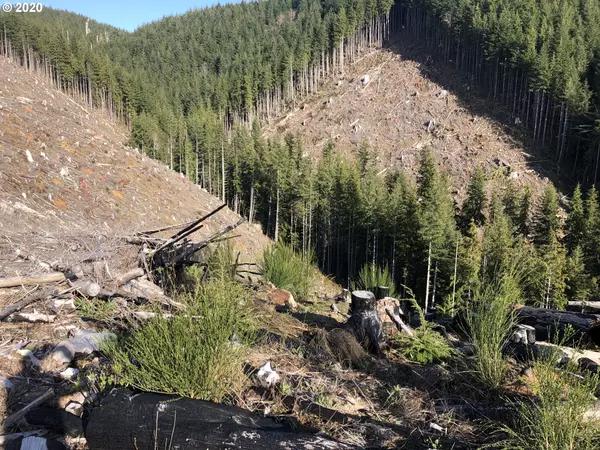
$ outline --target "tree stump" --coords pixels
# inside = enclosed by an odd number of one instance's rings
[[[387,297],[389,297],[390,289],[389,287],[385,286],[378,286],[375,288],[375,292],[376,300],[381,300]]]
[[[381,353],[379,342],[382,336],[382,325],[377,312],[377,302],[373,293],[369,291],[354,291],[351,296],[352,300],[350,311],[351,315],[347,322],[347,326],[351,329],[361,344],[369,351],[377,354]]]

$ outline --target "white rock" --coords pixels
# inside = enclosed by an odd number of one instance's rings
[[[95,332],[87,330],[78,331],[73,338],[60,342],[51,352],[49,356],[58,363],[67,364],[72,361],[76,354],[90,354],[95,351],[98,351],[102,342],[108,338],[112,338],[116,337],[113,333],[107,332]]]
[[[30,151],[28,150],[24,151],[26,152],[26,156],[27,160],[29,163],[33,163],[34,161],[32,157],[32,155]]]
[[[363,85],[367,85],[368,84],[370,80],[370,76],[367,74],[365,74],[361,79],[361,81]]]
[[[65,411],[66,411],[78,417],[81,417],[83,413],[84,409],[83,405],[77,402],[72,401],[66,406]]]
[[[75,368],[67,368],[67,369],[60,373],[60,377],[66,380],[69,380],[74,378],[79,372],[79,370]]]
[[[268,361],[262,366],[261,366],[256,374],[256,378],[258,382],[261,386],[265,388],[269,388],[277,384],[280,380],[280,376],[276,371],[272,369],[270,360]]]

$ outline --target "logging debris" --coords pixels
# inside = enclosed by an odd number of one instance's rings
[[[128,300],[138,303],[153,303],[168,309],[184,309],[185,305],[175,301],[168,294],[185,267],[196,264],[207,269],[201,260],[194,256],[209,245],[233,238],[229,233],[246,221],[241,219],[213,233],[203,240],[195,241],[191,236],[205,225],[205,221],[227,207],[224,203],[196,220],[182,224],[144,231],[118,238],[128,249],[129,263],[117,260],[111,261],[111,254],[98,258],[98,252],[94,252],[71,264],[45,261],[30,251],[20,248],[14,252],[19,260],[31,262],[38,270],[42,268],[49,273],[34,273],[16,277],[0,278],[0,288],[13,288],[35,286],[23,299],[0,310],[0,321],[9,318],[14,321],[43,322],[53,322],[58,314],[75,310],[73,296],[108,301]],[[52,299],[51,308],[55,314],[42,314],[35,311],[21,311],[29,306]],[[250,271],[245,267],[248,263],[241,263],[235,268],[241,278]],[[157,233],[175,229],[180,230],[166,238],[155,237]],[[121,267],[125,264],[128,268],[113,277],[111,267]],[[287,303],[292,310],[298,307],[292,297]],[[116,250],[112,256],[117,258],[122,257]],[[135,258],[130,257],[135,249]]]

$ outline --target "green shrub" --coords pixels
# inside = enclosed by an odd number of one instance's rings
[[[390,290],[390,296],[394,297],[396,295],[395,288],[395,284],[389,271],[387,266],[381,267],[375,265],[371,263],[364,265],[359,272],[358,278],[352,282],[351,286],[352,290],[367,290],[371,291],[375,294],[374,289],[378,286],[387,286]]]
[[[128,335],[124,335],[106,345],[105,352],[112,361],[112,368],[119,383],[148,391],[170,393],[192,398],[217,401],[236,393],[244,382],[243,363],[251,336],[251,322],[247,312],[248,302],[244,289],[228,276],[209,280],[191,293],[183,294],[178,300],[188,305],[186,311],[170,318],[156,317],[148,321]],[[237,339],[232,339],[235,332]]]
[[[315,270],[312,260],[312,256],[309,252],[308,258],[304,258],[298,254],[290,247],[282,243],[278,243],[265,249],[263,256],[263,260],[260,267],[265,281],[273,283],[276,287],[290,291],[297,298],[307,298],[313,285],[315,274]]]
[[[428,364],[446,361],[455,354],[454,350],[449,344],[446,339],[428,326],[423,326],[416,330],[414,337],[403,333],[396,335],[393,340],[401,354],[406,358],[411,361],[423,364]]]
[[[600,428],[598,422],[584,421],[584,414],[595,402],[594,394],[600,386],[598,374],[585,373],[581,377],[578,373],[577,363],[572,359],[561,369],[556,369],[556,363],[561,355],[560,347],[555,347],[546,352],[534,363],[532,380],[529,384],[534,394],[533,398],[518,403],[514,405],[519,414],[513,426],[504,428],[510,437],[500,445],[504,449],[559,450],[590,450],[600,448]]]
[[[75,302],[79,314],[82,318],[91,319],[102,322],[108,322],[115,318],[117,314],[117,308],[114,302],[96,299],[77,299]]]
[[[509,369],[503,357],[502,350],[508,339],[515,322],[515,316],[511,305],[520,298],[520,290],[514,276],[506,274],[484,284],[475,293],[473,300],[467,303],[465,313],[466,331],[469,336],[474,348],[475,357],[475,372],[480,381],[493,388],[499,388],[505,381]]]

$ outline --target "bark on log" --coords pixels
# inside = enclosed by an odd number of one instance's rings
[[[14,287],[18,287],[28,285],[43,284],[63,281],[66,279],[64,274],[61,272],[52,272],[52,273],[37,275],[38,276],[22,277],[13,277],[0,279],[0,288]]]
[[[144,269],[140,268],[134,268],[117,278],[117,284],[120,285],[126,284],[128,282],[134,279],[141,277],[145,275]]]
[[[350,311],[350,317],[346,323],[352,330],[356,336],[358,341],[365,346],[368,350],[377,354],[381,352],[379,342],[382,336],[382,325],[377,313],[375,295],[369,291],[353,291],[351,296],[352,300]]]
[[[516,310],[516,316],[519,323],[529,325],[534,327],[536,332],[536,339],[540,341],[547,341],[556,335],[563,336],[567,326],[571,326],[575,332],[574,339],[581,339],[600,346],[600,325],[599,316],[595,315],[530,307],[521,307]]]
[[[88,448],[92,450],[110,450],[118,448],[140,448],[158,448],[212,449],[231,448],[257,450],[277,448],[300,449],[351,449],[355,448],[324,437],[301,432],[292,432],[285,426],[240,408],[196,400],[185,399],[174,396],[146,393],[130,396],[126,390],[118,389],[116,393],[112,393],[103,400],[101,406],[92,410],[85,432]]]

